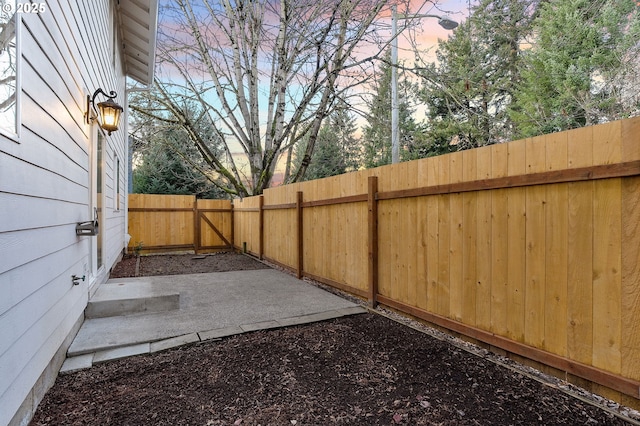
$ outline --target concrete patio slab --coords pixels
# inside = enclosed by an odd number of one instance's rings
[[[79,365],[104,361],[134,354],[153,352],[188,343],[224,337],[245,332],[302,324],[366,312],[366,310],[356,304],[282,272],[271,269],[260,270],[118,279],[109,280],[105,286],[116,286],[121,298],[127,299],[126,288],[130,289],[136,298],[179,293],[179,309],[159,312],[141,312],[118,316],[86,319],[68,351],[69,359],[89,354],[93,357],[78,358],[75,362]],[[75,368],[77,364],[69,364],[69,368]]]

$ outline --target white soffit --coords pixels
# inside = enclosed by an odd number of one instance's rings
[[[158,0],[118,0],[118,10],[123,42],[123,51],[126,74],[133,79],[145,85],[149,85],[153,82],[157,31],[158,11]]]

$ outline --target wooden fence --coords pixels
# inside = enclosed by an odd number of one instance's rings
[[[369,299],[370,304],[380,303],[497,348],[564,372],[570,380],[591,382],[593,390],[632,406],[640,405],[640,181],[640,118],[636,118],[327,178],[265,190],[264,195],[234,202],[234,245],[298,273]]]
[[[227,200],[196,200],[195,196],[187,195],[173,195],[129,194],[129,223],[128,232],[131,236],[129,243],[128,251],[132,252],[141,246],[141,253],[176,251],[193,251],[197,253],[233,249],[233,212],[231,202]]]
[[[636,118],[441,156],[270,189],[261,196],[229,201],[196,200],[191,196],[129,195],[129,251],[142,241],[143,251],[191,250],[198,252],[236,247],[294,271],[300,277],[306,276],[365,298],[372,305],[380,303],[520,357],[540,363],[582,385],[590,381],[592,390],[635,407],[640,407],[640,135],[640,118]]]

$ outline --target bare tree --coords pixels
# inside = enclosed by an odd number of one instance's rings
[[[288,181],[296,181],[303,177],[310,160],[322,121],[331,111],[337,100],[366,79],[372,60],[378,58],[388,42],[388,26],[382,12],[388,0],[177,0],[163,8],[158,43],[160,69],[154,91],[150,92],[158,108],[145,111],[183,126],[209,166],[227,182],[226,192],[241,196],[261,193],[270,183],[279,159],[304,137],[308,140],[303,158],[298,167],[288,169]],[[207,113],[213,127],[223,142],[223,156],[209,152],[181,105],[195,100]],[[243,156],[233,155],[239,151]]]

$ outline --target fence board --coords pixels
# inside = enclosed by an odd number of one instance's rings
[[[464,217],[464,203],[463,194],[458,193],[454,193],[449,195],[450,201],[450,224],[449,269],[449,287],[450,291],[449,302],[450,309],[449,314],[455,320],[462,321],[464,309],[464,278],[463,274],[464,256],[464,229],[463,225]],[[450,160],[450,183],[464,182],[464,177],[463,152],[458,152],[449,156]]]
[[[259,257],[261,251],[260,244],[260,213],[261,196],[247,198],[234,200],[234,235],[235,239],[234,243],[235,247],[241,250],[245,248],[249,252]]]
[[[368,210],[366,202],[360,202],[352,205],[348,211],[343,214],[348,217],[347,236],[347,254],[344,258],[345,280],[345,284],[348,284],[362,291],[367,291],[368,287],[368,266],[367,262],[368,254],[368,241],[367,237],[368,221]]]
[[[320,249],[325,245],[325,239],[327,235],[325,227],[327,223],[326,216],[327,207],[323,207],[321,208],[317,208],[309,209],[312,216],[311,221],[308,226],[306,226],[305,232],[310,232],[312,244],[305,244],[305,249],[308,254],[306,260],[310,260],[309,271],[311,273],[322,277],[325,272],[323,268],[324,258],[324,250]],[[305,218],[308,216],[305,211]]]
[[[567,265],[567,357],[586,364],[592,364],[593,336],[593,288],[592,284],[593,238],[593,182],[575,182],[567,184],[568,198],[568,227],[567,244],[568,248]],[[572,137],[568,138],[567,160],[569,169],[593,166],[593,127],[585,127],[571,132]]]
[[[406,302],[408,293],[407,280],[407,270],[409,262],[406,249],[408,241],[399,241],[407,227],[406,216],[408,201],[405,197],[394,201],[393,215],[396,219],[393,228],[396,230],[393,236],[394,244],[394,249],[391,251],[389,259],[396,259],[389,264],[393,265],[391,281],[391,287],[396,291],[394,299]],[[396,172],[390,177],[394,182],[394,187],[401,189],[406,189],[406,175],[407,163],[396,164]]]
[[[559,355],[566,356],[567,348],[567,335],[566,330],[557,326],[558,322],[567,324],[567,306],[568,242],[568,184],[554,184],[546,186],[545,224],[546,264],[545,289],[544,348]],[[568,165],[568,132],[561,132],[546,136],[546,170],[565,170]]]
[[[545,217],[546,192],[544,186],[526,188],[526,256],[525,260],[526,266],[525,309],[525,342],[536,347],[540,347],[544,344],[545,294],[546,260]]]
[[[544,348],[554,353],[565,356],[567,349],[567,335],[566,330],[557,326],[558,323],[567,323],[567,309],[568,241],[568,189],[566,184],[547,185],[545,212],[546,216],[545,221],[546,233],[545,238],[546,250],[545,264],[544,323]]]
[[[507,268],[509,261],[508,242],[508,227],[509,220],[508,211],[508,190],[500,189],[491,192],[491,221],[489,225],[491,229],[490,239],[491,243],[491,266],[489,282],[491,300],[490,325],[489,330],[502,335],[507,335],[507,327],[508,323],[507,308],[508,281]],[[491,145],[491,178],[501,178],[507,176],[508,170],[508,144]]]
[[[624,181],[622,189],[622,195],[623,201],[622,212],[624,219],[622,233],[622,245],[624,249],[622,253],[622,304],[621,308],[622,316],[622,337],[621,360],[622,366],[621,371],[622,375],[633,379],[640,380],[640,244],[636,241],[640,233],[640,176]]]
[[[593,311],[593,365],[611,372],[619,373],[621,368],[621,264],[621,185],[621,179],[609,179],[594,182],[594,238],[593,269],[593,296],[594,300]]]
[[[492,276],[492,248],[493,244],[492,235],[492,200],[493,194],[489,191],[476,191],[477,205],[476,215],[477,223],[475,232],[476,240],[476,277],[472,277],[472,284],[477,288],[475,325],[485,330],[491,330],[491,318],[492,306],[491,302]],[[491,147],[485,147],[477,150],[477,179],[488,179],[492,177],[492,152]]]
[[[621,120],[592,127],[594,141],[598,141],[593,146],[594,152],[593,150],[594,165],[603,164],[614,164],[622,161],[622,146],[621,142],[622,134],[622,124]]]
[[[518,342],[525,342],[525,311],[526,265],[526,188],[514,188],[508,191],[508,234],[507,244],[509,256],[507,273],[508,279],[507,308],[507,336]],[[513,176],[526,173],[526,154],[525,147],[527,140],[522,140],[508,144],[508,175]]]
[[[594,165],[594,152],[593,127],[586,127],[578,129],[572,131],[572,137],[568,138],[567,144],[568,148],[567,150],[568,168],[576,168],[589,167]]]
[[[572,249],[568,251],[567,308],[567,356],[585,364],[591,364],[592,360],[593,340],[593,269],[592,265],[593,257],[593,182],[577,182],[569,185],[568,214],[568,234],[567,245]]]
[[[406,267],[400,279],[405,281],[403,286],[406,290],[405,303],[416,305],[418,289],[420,285],[417,280],[418,259],[417,255],[419,242],[418,238],[411,238],[406,240],[402,246],[405,250],[405,255],[407,260]],[[420,228],[417,215],[418,205],[418,200],[415,198],[404,199],[402,207],[404,211],[402,231],[402,235],[407,235],[415,233],[416,228]],[[415,186],[419,181],[418,168],[418,162],[406,162],[404,180],[405,180],[404,187],[408,189]]]
[[[438,195],[438,260],[437,270],[438,278],[438,285],[435,293],[436,305],[435,313],[443,316],[448,317],[450,313],[450,235],[451,231],[450,222],[450,197],[445,195]]]
[[[427,310],[430,312],[441,313],[438,307],[440,282],[439,272],[443,261],[440,260],[440,241],[445,239],[439,235],[440,221],[439,219],[440,215],[439,207],[440,203],[440,196],[435,195],[433,196],[427,196],[425,201],[427,212],[427,237],[426,258],[427,302]],[[430,158],[425,161],[427,170],[427,183],[431,185],[436,184],[440,184],[439,179],[439,160],[435,158]]]
[[[438,245],[439,261],[437,266],[438,276],[438,287],[435,295],[436,301],[436,313],[446,317],[450,315],[450,264],[451,226],[450,224],[452,219],[450,214],[451,210],[450,196],[446,195],[438,195]],[[450,183],[450,161],[449,156],[440,156],[436,158],[439,173],[437,180],[437,185],[445,185]]]
[[[378,215],[379,219],[378,236],[378,249],[380,262],[378,268],[378,284],[379,294],[396,299],[398,292],[398,287],[392,288],[392,281],[395,274],[395,268],[396,262],[381,261],[397,255],[397,242],[396,238],[398,234],[398,220],[394,213],[398,210],[395,206],[399,201],[393,200],[391,201],[378,203]]]
[[[546,214],[545,210],[546,198],[546,188],[541,186],[526,187],[526,273],[527,279],[525,291],[525,342],[536,347],[544,346],[545,296],[546,235],[545,228]],[[546,146],[544,137],[537,137],[526,140],[525,153],[527,165],[527,173],[537,173],[545,170],[546,160]]]
[[[416,295],[414,301],[415,306],[421,309],[427,309],[429,287],[428,270],[428,259],[431,254],[428,250],[428,243],[430,230],[427,203],[427,197],[420,197],[415,199],[416,205],[415,204],[416,224],[415,230],[417,234],[415,246],[415,259],[416,269],[414,279],[414,283]],[[426,171],[421,169],[419,173],[424,173],[424,182],[428,181]]]
[[[477,242],[478,226],[477,222],[478,192],[462,193],[462,202],[463,210],[461,231],[462,231],[462,316],[463,322],[476,326],[476,305],[478,297],[478,289],[477,252],[478,245]],[[477,150],[467,150],[462,152],[462,157],[463,181],[470,181],[477,180]],[[484,309],[491,309],[488,305]]]
[[[621,150],[621,155],[624,161],[631,161],[640,159],[640,119],[634,118],[635,119],[623,120],[621,123],[621,132],[620,136],[622,145]]]

